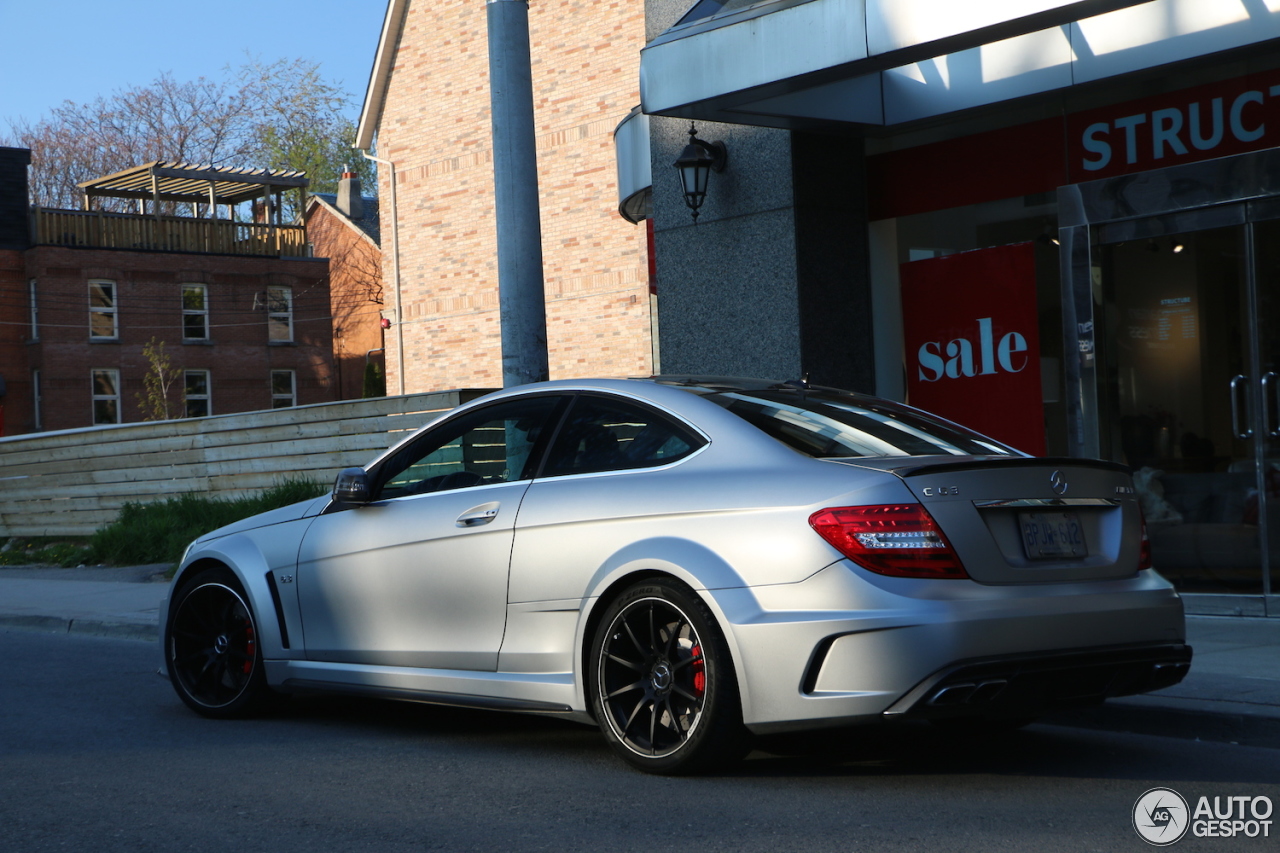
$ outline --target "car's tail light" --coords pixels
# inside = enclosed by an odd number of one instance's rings
[[[845,556],[867,569],[880,574],[903,577],[959,579],[968,577],[963,565],[931,515],[920,503],[827,508],[810,515],[809,521],[814,530]]]
[[[1139,571],[1153,568],[1151,544],[1146,523],[1144,514],[1139,506],[1140,532],[1140,556]]]

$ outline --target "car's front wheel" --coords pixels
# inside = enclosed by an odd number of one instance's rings
[[[606,738],[626,761],[645,772],[672,774],[705,772],[741,758],[750,749],[750,736],[743,724],[736,677],[727,645],[706,605],[689,589],[674,581],[658,580],[635,584],[612,602],[598,626],[590,653],[590,680],[595,716]]]
[[[173,598],[166,623],[164,638],[164,654],[169,677],[180,698],[196,712],[209,717],[233,717],[244,716],[261,710],[273,696],[265,681],[258,631],[252,611],[234,574],[223,567],[203,570],[180,585]]]

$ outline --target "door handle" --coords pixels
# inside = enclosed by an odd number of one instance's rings
[[[1247,426],[1242,430],[1240,423],[1240,391],[1243,387],[1246,394],[1248,390],[1247,385],[1248,378],[1243,375],[1237,375],[1230,380],[1230,403],[1232,422],[1232,428],[1234,436],[1239,439],[1248,439],[1253,437],[1253,431],[1251,426]],[[1247,398],[1246,400],[1246,413],[1247,411]]]
[[[1280,376],[1274,372],[1266,372],[1261,379],[1262,399],[1263,431],[1265,436],[1271,438],[1280,437],[1280,416],[1273,425],[1272,416],[1273,409],[1280,415],[1280,400],[1275,389],[1276,381]]]
[[[491,522],[498,516],[500,504],[496,502],[491,502],[469,509],[456,518],[456,527],[475,527]]]

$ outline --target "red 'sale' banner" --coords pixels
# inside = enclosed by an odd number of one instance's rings
[[[1045,455],[1045,443],[1038,332],[1034,245],[1024,243],[905,263],[900,267],[909,403],[981,432],[1033,455]]]

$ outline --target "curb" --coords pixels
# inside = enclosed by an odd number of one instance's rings
[[[158,627],[153,624],[143,624],[127,622],[115,622],[87,619],[69,619],[58,617],[36,616],[0,616],[0,629],[9,629],[56,634],[60,633],[154,642],[158,641]]]

